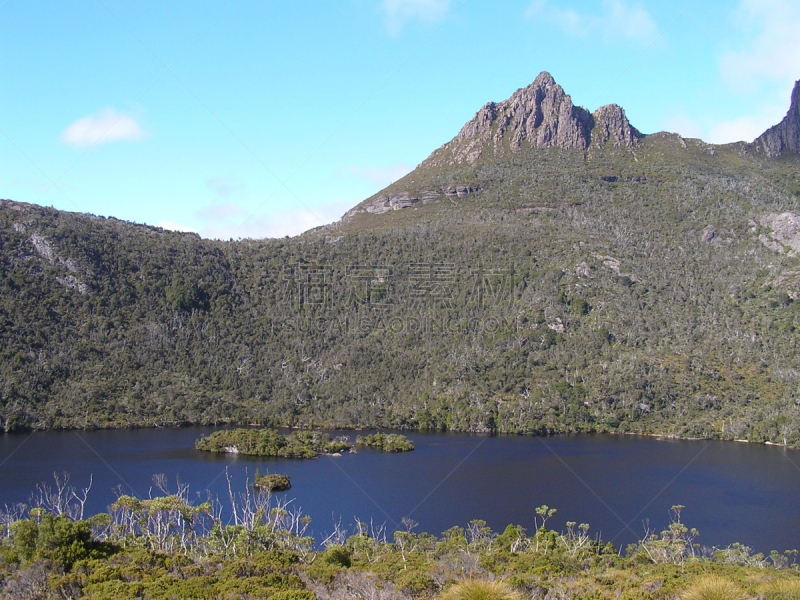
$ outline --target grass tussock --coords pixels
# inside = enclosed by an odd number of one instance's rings
[[[681,596],[681,600],[748,600],[748,596],[738,585],[731,581],[719,576],[707,576],[695,581]]]
[[[451,587],[440,596],[440,600],[522,600],[522,596],[503,581],[464,580]]]
[[[774,582],[767,586],[763,593],[764,600],[800,600],[800,579],[787,579]]]

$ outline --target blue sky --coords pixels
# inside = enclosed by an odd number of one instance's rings
[[[668,130],[716,142],[750,140],[785,115],[794,80],[800,79],[800,0],[683,1],[576,0],[366,0],[166,2],[103,0],[0,0],[0,197],[197,232],[208,238],[289,236],[334,219],[409,170],[447,140],[488,100],[501,101],[547,69],[579,105],[591,110],[611,102],[624,106],[632,123],[645,133]]]

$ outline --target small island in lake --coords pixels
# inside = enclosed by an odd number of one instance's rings
[[[401,434],[389,434],[377,433],[372,435],[356,437],[356,445],[378,449],[384,452],[389,452],[393,453],[414,451],[415,447],[413,442]]]
[[[254,481],[254,486],[257,490],[270,491],[285,491],[290,489],[291,487],[290,477],[288,475],[267,473],[264,475],[260,475],[258,470],[256,470]]]
[[[333,454],[351,449],[351,445],[346,438],[333,439],[327,433],[307,431],[296,431],[284,436],[276,430],[267,428],[253,429],[238,428],[238,429],[216,431],[209,436],[198,439],[195,444],[195,448],[203,451],[286,458],[315,458],[322,454]]]
[[[315,458],[321,455],[335,455],[352,449],[353,445],[346,436],[333,438],[327,433],[312,431],[294,431],[285,435],[272,428],[238,428],[234,429],[214,431],[211,435],[202,437],[195,442],[195,448],[202,451],[239,454],[253,456],[289,458]],[[386,452],[407,452],[415,449],[413,442],[401,434],[390,434],[376,433],[371,435],[357,437],[355,445],[377,449]]]

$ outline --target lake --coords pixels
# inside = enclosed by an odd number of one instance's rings
[[[684,504],[683,522],[700,530],[699,544],[722,546],[738,541],[762,551],[800,548],[800,452],[769,446],[729,442],[679,441],[630,436],[576,435],[538,437],[408,433],[418,449],[407,454],[383,454],[372,450],[312,460],[265,459],[232,455],[214,455],[193,450],[194,440],[215,429],[196,427],[170,429],[57,432],[0,435],[0,505],[27,501],[38,483],[53,481],[53,472],[70,472],[72,485],[84,486],[93,475],[93,486],[87,504],[87,515],[102,512],[121,493],[145,497],[158,494],[152,480],[155,474],[166,474],[174,490],[176,478],[191,485],[192,494],[205,499],[206,491],[227,499],[227,473],[236,490],[242,491],[257,469],[290,475],[293,488],[280,494],[312,518],[311,530],[318,539],[332,531],[335,520],[351,528],[355,518],[385,524],[393,531],[404,516],[419,523],[418,531],[439,532],[481,518],[498,532],[511,522],[533,530],[536,506],[546,504],[559,510],[547,526],[563,530],[566,521],[589,522],[592,532],[620,547],[641,537],[647,520],[657,532],[666,527],[670,505]]]

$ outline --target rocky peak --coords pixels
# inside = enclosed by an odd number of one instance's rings
[[[501,156],[508,152],[513,152],[526,145],[540,148],[554,147],[586,150],[591,143],[604,144],[609,141],[616,146],[631,146],[642,136],[628,121],[622,108],[615,105],[604,106],[596,111],[594,116],[582,107],[574,105],[570,97],[548,72],[541,72],[530,86],[518,90],[508,99],[499,103],[491,102],[484,105],[451,142],[445,145],[442,150],[451,152],[451,162],[473,164],[487,154]]]
[[[624,109],[616,104],[611,104],[599,108],[592,114],[594,125],[592,132],[592,144],[603,144],[610,143],[614,146],[621,147],[631,147],[643,136],[636,128],[632,127],[626,116]]]
[[[753,142],[757,149],[772,157],[778,156],[787,151],[800,153],[800,81],[796,81],[792,95],[790,108],[784,119],[778,124],[769,129]]]

